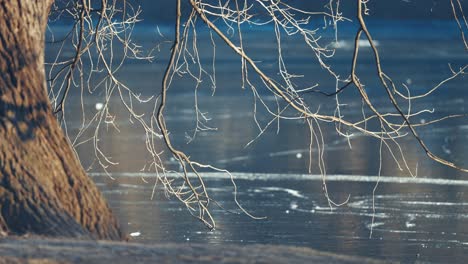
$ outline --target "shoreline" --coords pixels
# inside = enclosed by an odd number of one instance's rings
[[[64,263],[110,263],[114,264],[125,263],[202,263],[325,263],[393,263],[389,261],[342,255],[319,251],[304,247],[268,245],[251,245],[245,246],[225,244],[177,244],[173,243],[163,244],[142,244],[131,242],[99,241],[64,238],[52,238],[32,236],[30,237],[5,237],[0,239],[0,264],[19,263],[51,264]]]

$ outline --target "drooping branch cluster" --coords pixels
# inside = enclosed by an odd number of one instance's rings
[[[67,1],[53,10],[53,17],[71,16],[73,22],[68,33],[53,43],[60,46],[57,58],[50,66],[49,82],[51,99],[66,128],[66,115],[65,108],[70,90],[79,90],[82,101],[82,122],[80,130],[71,140],[75,147],[88,142],[93,142],[95,158],[104,169],[115,163],[101,149],[99,142],[104,127],[111,126],[118,130],[114,115],[109,107],[111,98],[119,98],[123,107],[130,115],[130,122],[135,121],[145,134],[146,147],[151,159],[145,168],[155,172],[158,183],[162,184],[167,194],[175,197],[185,204],[191,213],[212,229],[216,226],[210,211],[211,204],[220,205],[210,198],[201,172],[208,169],[230,174],[235,191],[234,198],[241,211],[249,215],[237,201],[235,180],[229,171],[197,162],[173,145],[171,135],[164,118],[169,89],[175,80],[174,75],[193,79],[195,128],[190,140],[194,139],[199,131],[216,130],[207,124],[209,117],[199,108],[198,91],[203,82],[208,82],[214,95],[217,88],[216,75],[216,52],[219,45],[228,46],[239,58],[242,88],[251,90],[254,103],[252,110],[259,134],[246,145],[252,144],[271,127],[287,120],[303,120],[310,133],[310,168],[315,158],[323,177],[323,187],[330,206],[341,205],[329,198],[326,182],[326,170],[323,159],[325,145],[321,125],[334,123],[337,134],[349,140],[356,134],[372,137],[380,141],[380,156],[384,148],[390,153],[398,167],[413,176],[416,174],[406,161],[400,140],[408,136],[414,137],[428,157],[438,162],[462,171],[468,171],[432,153],[414,127],[432,124],[448,118],[461,117],[465,115],[453,115],[429,121],[423,124],[412,124],[414,120],[431,109],[413,111],[412,105],[441,88],[448,82],[465,74],[468,64],[452,70],[452,74],[421,95],[414,95],[406,85],[398,85],[384,70],[384,65],[378,47],[367,26],[365,17],[368,12],[367,1],[356,0],[357,14],[342,14],[339,0],[331,0],[320,10],[305,10],[289,5],[288,1],[266,0],[177,0],[174,42],[159,94],[144,99],[128,85],[121,82],[116,74],[127,59],[152,60],[151,55],[142,55],[141,47],[132,42],[132,30],[138,20],[139,9],[134,7],[127,1],[103,0],[98,4],[93,1]],[[310,64],[318,64],[335,82],[334,87],[324,87],[319,79],[308,85],[297,85],[296,80],[304,76],[291,71],[284,54],[284,42],[293,38],[296,45],[304,45],[312,54]],[[250,54],[247,47],[250,40],[244,36],[247,27],[256,29],[266,27],[270,29],[274,37],[277,62],[277,74],[273,75],[264,69],[256,54]],[[368,80],[359,74],[359,56],[363,45],[369,46],[373,53],[375,73],[381,85],[374,88],[384,90],[391,108],[383,111],[369,95],[365,87]],[[339,24],[345,21],[353,21],[357,26],[348,74],[343,76],[335,70],[331,62],[339,45]],[[361,103],[362,115],[358,120],[348,119],[347,110],[343,108],[342,97],[345,92],[354,88],[358,95],[354,100]],[[201,29],[209,31],[211,44],[212,62],[208,66],[202,62],[198,34]],[[466,21],[460,1],[450,0],[465,45]],[[84,106],[85,94],[101,95],[103,103],[96,113],[89,115]],[[162,156],[161,142],[165,144],[170,155],[179,162],[181,169],[176,172],[168,169]],[[327,98],[334,106],[322,109],[306,96]],[[264,124],[257,119],[258,108],[263,108],[270,116],[270,121]],[[141,113],[136,110],[135,104],[154,104],[151,112]],[[73,46],[73,55],[63,60],[62,51],[70,42]],[[332,31],[332,37],[324,38],[324,30]],[[264,99],[265,95],[275,97],[274,103]],[[314,157],[312,150],[314,146],[318,151]]]
[[[132,32],[141,10],[135,9],[125,1],[88,1],[73,1],[57,2],[51,12],[52,26],[55,19],[61,22],[49,36],[49,46],[56,50],[54,61],[47,63],[48,69],[49,96],[56,113],[68,136],[66,121],[67,114],[66,107],[69,100],[69,95],[72,91],[76,98],[80,98],[82,114],[79,132],[70,139],[74,147],[89,142],[93,144],[95,157],[100,166],[105,169],[110,165],[116,164],[101,149],[99,142],[102,126],[111,126],[118,130],[115,121],[115,115],[110,111],[109,103],[113,95],[121,98],[122,105],[129,113],[131,117],[139,122],[146,132],[150,134],[154,132],[142,118],[142,116],[134,111],[133,102],[149,102],[151,98],[143,98],[116,78],[116,74],[125,62],[129,59],[151,60],[151,56],[142,55],[141,48],[132,41]],[[98,111],[94,113],[85,110],[85,100],[91,96],[102,98]]]
[[[310,119],[315,120],[307,124],[316,124],[318,132],[322,122],[335,122],[338,134],[349,138],[349,132],[343,132],[343,127],[381,140],[383,146],[391,153],[399,167],[414,175],[407,163],[403,152],[398,140],[410,133],[417,141],[430,158],[438,162],[462,171],[467,171],[431,152],[424,142],[419,136],[410,120],[425,112],[421,111],[414,113],[410,110],[412,101],[427,96],[448,81],[464,74],[467,64],[456,70],[452,70],[453,74],[434,87],[429,89],[427,93],[416,96],[410,96],[408,88],[404,87],[408,94],[402,93],[390,77],[384,72],[378,49],[366,25],[364,17],[367,12],[367,1],[356,1],[357,9],[356,19],[359,26],[355,39],[353,59],[350,65],[350,76],[342,78],[334,72],[332,66],[326,63],[322,58],[327,58],[333,56],[335,50],[322,47],[319,43],[320,36],[316,36],[318,30],[307,30],[310,25],[302,19],[300,24],[294,18],[303,15],[323,14],[302,11],[276,1],[253,1],[266,10],[269,18],[264,24],[270,23],[274,26],[277,42],[280,80],[274,79],[266,74],[243,48],[242,37],[237,42],[220,30],[213,12],[214,7],[199,1],[191,0],[192,6],[207,25],[213,31],[242,58],[243,77],[253,90],[257,89],[248,80],[248,71],[245,64],[263,80],[265,87],[282,100],[287,103],[286,107],[293,108],[297,113],[297,118]],[[318,63],[330,73],[335,78],[337,83],[336,92],[331,94],[335,96],[336,110],[332,113],[311,110],[314,106],[308,104],[297,91],[290,79],[296,75],[289,73],[281,53],[281,32],[285,32],[289,36],[297,34],[304,37],[304,44],[309,46],[311,50],[315,55]],[[374,55],[376,73],[381,82],[382,87],[388,96],[388,100],[394,108],[389,112],[383,112],[377,108],[369,97],[356,70],[359,66],[358,61],[360,47],[363,43],[361,39],[363,34]],[[340,93],[347,87],[355,87],[358,91],[363,102],[363,106],[372,112],[370,116],[364,115],[361,120],[354,121],[346,120],[344,111],[341,110]],[[248,18],[249,9],[257,9],[250,6],[244,5],[244,10],[230,9],[227,4],[218,8],[224,16],[225,23],[237,25],[238,32],[242,31],[239,23],[247,20],[236,18],[234,14]],[[339,14],[339,9],[324,16],[331,18],[333,22],[345,20]],[[366,124],[372,120],[376,120],[380,124],[374,131]],[[274,119],[291,118],[282,115],[283,109],[272,114]],[[400,96],[406,105],[404,109],[394,96]],[[463,115],[455,115],[444,118],[459,117]],[[324,180],[324,189],[326,193],[326,185]],[[328,7],[334,6],[332,1]],[[441,119],[428,122],[434,123]],[[335,6],[340,6],[338,1]],[[258,93],[253,94],[260,97]],[[318,144],[321,140],[316,140]]]

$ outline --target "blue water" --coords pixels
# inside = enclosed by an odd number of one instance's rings
[[[239,212],[233,201],[232,187],[225,175],[211,174],[204,175],[212,197],[223,204],[225,209],[236,213],[231,213],[213,206],[212,211],[217,222],[217,229],[209,231],[199,222],[190,217],[185,208],[177,201],[165,198],[163,189],[158,188],[154,200],[149,199],[153,190],[152,175],[139,173],[131,174],[117,173],[115,182],[104,175],[91,174],[103,191],[126,231],[132,235],[131,240],[146,243],[159,242],[237,244],[275,244],[304,246],[342,254],[368,256],[376,258],[412,263],[416,261],[447,262],[463,263],[468,247],[468,215],[467,202],[468,181],[414,179],[400,183],[401,177],[382,177],[377,193],[372,197],[372,191],[377,179],[373,177],[356,175],[330,176],[328,183],[331,197],[337,201],[349,200],[347,204],[341,207],[330,209],[322,192],[321,177],[317,175],[271,174],[235,174],[239,191],[238,198],[244,208],[256,216],[267,218],[262,220],[254,220]],[[141,176],[151,183],[142,183]]]
[[[253,144],[245,146],[259,134],[253,116],[253,100],[250,90],[241,88],[240,59],[217,39],[217,89],[214,95],[209,81],[205,80],[199,88],[200,108],[212,119],[206,124],[218,130],[201,132],[189,145],[187,136],[193,135],[195,124],[193,79],[175,76],[169,95],[166,119],[174,145],[198,161],[231,170],[237,180],[239,200],[248,211],[257,216],[266,216],[266,220],[255,220],[239,213],[233,199],[233,187],[225,175],[217,173],[204,174],[210,194],[228,210],[212,207],[218,229],[210,231],[190,215],[178,201],[166,197],[163,190],[157,187],[155,198],[151,200],[155,178],[153,174],[141,171],[149,158],[145,151],[144,133],[129,118],[116,95],[110,98],[112,113],[119,118],[118,131],[108,126],[102,128],[101,148],[119,164],[109,168],[112,178],[105,175],[96,163],[91,143],[81,145],[77,150],[83,165],[103,191],[125,230],[137,241],[147,243],[159,242],[249,244],[256,243],[298,245],[344,254],[368,256],[405,262],[424,261],[462,263],[468,249],[468,175],[430,161],[411,137],[400,141],[410,168],[417,169],[418,178],[411,178],[407,171],[399,170],[389,153],[384,151],[380,179],[376,176],[379,170],[379,141],[357,134],[348,141],[336,135],[334,124],[324,124],[322,128],[325,139],[324,161],[328,176],[328,189],[331,197],[338,202],[349,201],[344,205],[330,210],[322,188],[322,181],[316,158],[312,164],[312,173],[308,173],[309,151],[308,145],[309,131],[302,121],[281,121],[280,128],[272,126]],[[409,84],[414,94],[421,93],[450,75],[448,62],[455,68],[468,64],[468,57],[453,21],[393,21],[374,20],[368,22],[382,56],[384,69],[396,82]],[[154,62],[129,61],[118,74],[119,78],[143,96],[158,94],[170,46],[157,33],[156,28],[143,25],[135,31],[134,39],[148,49],[160,42],[162,52],[157,53]],[[468,168],[468,119],[459,117],[418,131],[431,149],[437,154]],[[419,123],[453,113],[466,113],[468,105],[467,79],[463,76],[448,83],[431,97],[412,106],[414,111],[425,108],[434,110],[434,114],[426,114],[413,121]],[[335,91],[334,80],[328,77],[304,45],[297,45],[297,38],[283,41],[284,52],[290,71],[306,77],[297,81],[298,89],[320,81],[322,91]],[[264,71],[276,77],[277,67],[274,38],[268,28],[246,31],[244,38],[249,44],[245,48]],[[392,110],[376,80],[371,49],[362,47],[358,74],[368,80],[366,89],[379,109]],[[331,62],[335,70],[344,76],[349,72],[355,25],[345,25],[340,29],[342,45]],[[342,93],[347,117],[352,119],[361,116],[361,106],[354,89]],[[80,126],[81,104],[69,103],[67,115],[68,134],[74,136]],[[334,99],[311,94],[304,96],[308,104],[325,112],[334,110]],[[202,63],[210,65],[212,57],[209,34],[199,28],[199,44]],[[97,91],[92,95],[85,94],[85,113],[94,114],[96,104],[103,102],[104,91]],[[252,79],[267,103],[273,105],[277,102],[256,78]],[[262,110],[258,110],[258,121],[265,125],[271,118]],[[178,170],[178,164],[165,153],[166,166]],[[171,28],[160,24],[160,31],[170,40]],[[56,49],[50,43],[46,59],[50,62]],[[73,89],[69,97],[78,102],[79,91]],[[152,109],[153,104],[138,106],[140,111]],[[312,148],[313,155],[317,155],[317,148]],[[373,190],[378,182],[378,187],[373,197]],[[64,32],[62,28],[56,28],[57,32]]]

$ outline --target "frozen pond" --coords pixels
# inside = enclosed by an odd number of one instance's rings
[[[158,242],[241,244],[279,244],[305,246],[338,253],[396,260],[408,263],[418,260],[450,263],[463,261],[468,252],[468,175],[447,168],[428,159],[412,138],[400,141],[408,166],[418,177],[412,178],[407,171],[399,169],[389,153],[382,152],[381,177],[377,177],[379,169],[379,141],[356,133],[348,140],[336,136],[334,124],[324,124],[324,161],[330,198],[339,203],[349,200],[343,206],[330,208],[324,194],[317,159],[313,159],[311,174],[306,174],[309,162],[309,131],[302,121],[281,121],[280,129],[274,124],[253,144],[245,146],[259,134],[253,115],[253,102],[251,91],[241,88],[239,59],[221,45],[218,49],[217,90],[213,97],[211,87],[201,86],[198,97],[201,109],[211,120],[206,124],[218,130],[201,132],[188,144],[195,128],[193,79],[175,77],[169,96],[166,119],[174,145],[198,161],[231,170],[236,178],[239,202],[252,214],[267,219],[255,220],[239,213],[233,199],[233,187],[226,175],[214,173],[203,173],[210,195],[226,209],[212,208],[218,229],[210,231],[190,215],[179,201],[166,198],[163,190],[157,187],[155,198],[151,200],[155,178],[153,174],[139,171],[146,165],[149,158],[145,150],[144,134],[128,118],[117,97],[109,99],[112,112],[118,118],[118,131],[109,126],[102,129],[101,149],[120,164],[109,168],[113,179],[103,173],[95,162],[92,145],[84,144],[77,148],[82,163],[104,193],[127,233],[136,241],[147,243]],[[461,45],[452,45],[459,40],[457,31],[445,32],[446,27],[438,24],[408,27],[403,23],[391,26],[381,22],[374,26],[386,71],[399,83],[407,83],[416,95],[435,85],[450,74],[448,63],[455,67],[467,64],[468,58]],[[446,121],[418,131],[427,144],[435,153],[468,168],[468,123],[466,117]],[[429,100],[420,100],[413,111],[424,109],[434,110],[433,114],[422,115],[415,123],[421,123],[453,113],[467,113],[468,96],[466,76],[449,82]],[[167,55],[161,54],[152,65],[134,61],[125,66],[118,76],[144,96],[158,93]],[[285,52],[289,56],[290,70],[308,76],[298,84],[303,85],[319,80],[326,86],[335,84],[324,77],[322,70],[305,50],[285,42]],[[268,41],[249,47],[266,71],[275,74],[274,40]],[[336,70],[348,73],[351,59],[349,50],[353,31],[349,31],[335,57]],[[80,104],[68,104],[67,132],[73,137],[80,126]],[[365,78],[374,75],[372,52],[363,46],[360,73]],[[351,118],[361,115],[361,101],[348,100],[357,94],[352,92],[342,95],[347,100],[346,115]],[[306,98],[309,104],[324,111],[335,109],[333,100],[310,95]],[[91,113],[102,106],[101,94],[85,95],[85,111]],[[146,28],[134,37],[145,45],[158,38],[155,30]],[[389,107],[381,92],[369,88],[369,94],[379,107]],[[257,121],[264,125],[272,119],[259,110]],[[177,170],[177,165],[166,152],[167,165]],[[265,102],[274,105],[276,99],[263,93]],[[70,91],[70,97],[79,101],[79,91]],[[208,50],[201,53],[208,62],[212,53]],[[253,39],[267,31],[244,36]],[[201,41],[210,42],[206,35],[201,35]],[[370,88],[378,82],[369,80]],[[311,154],[316,155],[318,150],[314,147]],[[432,32],[440,33],[437,38]]]
[[[378,192],[375,196],[375,213],[372,208],[373,201],[372,190],[376,182],[376,177],[358,176],[328,176],[329,188],[334,199],[341,201],[351,197],[346,205],[330,210],[321,188],[321,176],[281,174],[239,174],[237,181],[239,189],[238,197],[243,206],[254,215],[268,217],[263,220],[254,220],[242,214],[235,214],[215,208],[213,212],[218,225],[216,230],[210,231],[189,215],[179,202],[165,198],[162,190],[158,190],[154,200],[150,200],[152,185],[143,183],[140,174],[118,174],[115,182],[106,176],[93,175],[128,233],[133,234],[132,240],[148,243],[155,242],[163,243],[168,241],[186,243],[282,244],[304,246],[343,254],[358,255],[398,260],[408,263],[420,260],[443,262],[462,262],[468,249],[468,181],[433,179],[412,179],[397,177],[382,177]],[[228,179],[218,174],[207,174],[207,180],[213,198],[222,203],[225,208],[237,212],[233,199],[232,188]],[[150,181],[151,177],[145,178]]]

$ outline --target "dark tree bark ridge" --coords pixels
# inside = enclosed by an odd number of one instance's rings
[[[0,231],[15,234],[32,233],[46,235],[71,236],[89,236],[102,239],[118,239],[122,237],[117,222],[97,188],[86,174],[80,164],[54,116],[47,97],[44,66],[44,35],[50,6],[54,0],[0,0]]]

